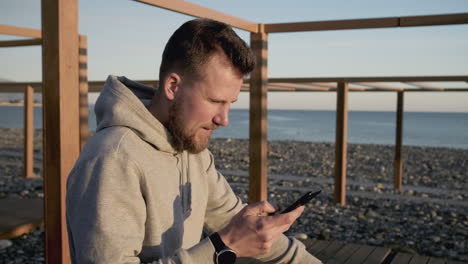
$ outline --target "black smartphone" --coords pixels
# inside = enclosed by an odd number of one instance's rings
[[[319,194],[321,193],[321,190],[317,190],[319,191],[313,192],[311,191],[306,193],[295,202],[280,213],[282,214],[287,213],[295,209],[300,206],[304,205]]]

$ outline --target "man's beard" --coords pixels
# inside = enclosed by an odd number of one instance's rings
[[[192,132],[188,132],[184,131],[184,126],[182,118],[182,108],[183,100],[177,98],[169,108],[169,120],[167,126],[167,128],[171,134],[172,138],[172,144],[174,148],[177,152],[181,152],[186,149],[190,153],[195,154],[199,153],[207,148],[210,140],[210,136],[204,137],[199,137],[199,140],[197,140],[196,135],[197,130]]]

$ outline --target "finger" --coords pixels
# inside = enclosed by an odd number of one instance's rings
[[[300,206],[295,209],[287,213],[278,215],[270,216],[272,220],[271,219],[271,223],[277,226],[290,225],[302,214],[304,210],[304,206]]]
[[[246,207],[245,215],[255,215],[253,216],[265,215],[269,213],[275,212],[276,210],[272,204],[271,204],[267,201],[260,201],[262,202],[255,203],[250,205]]]

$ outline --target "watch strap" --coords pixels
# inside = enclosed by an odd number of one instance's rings
[[[214,233],[209,236],[209,237],[211,241],[215,248],[215,251],[218,253],[225,249],[227,249],[229,248],[225,245],[220,236],[217,232]]]

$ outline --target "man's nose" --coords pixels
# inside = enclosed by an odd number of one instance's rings
[[[214,118],[213,120],[216,125],[225,127],[229,125],[229,106],[224,106]]]

